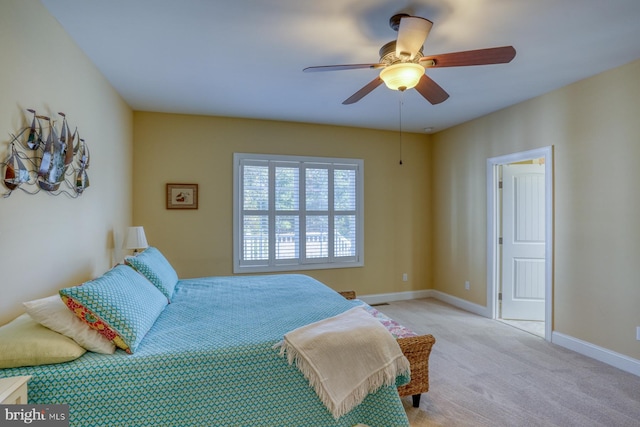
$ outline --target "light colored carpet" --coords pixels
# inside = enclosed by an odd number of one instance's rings
[[[545,338],[545,321],[533,321],[527,320],[509,319],[499,318],[495,319],[507,324],[508,324],[517,328],[539,336]],[[500,300],[499,303],[498,312],[501,312],[501,306],[502,302]]]
[[[525,331],[543,338],[545,337],[545,323],[541,321],[525,321],[521,320],[501,319],[495,319],[512,326],[521,330]]]
[[[422,396],[420,408],[412,408],[410,396],[403,399],[412,427],[451,426],[489,427],[546,426],[568,427],[615,426],[640,426],[640,378],[587,357],[547,342],[543,339],[500,322],[474,315],[433,299],[422,299],[395,302],[375,308],[419,333],[432,333],[437,340],[430,357],[430,391]]]

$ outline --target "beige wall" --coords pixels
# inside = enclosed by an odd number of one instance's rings
[[[554,330],[640,360],[640,342],[635,340],[635,330],[640,324],[640,261],[640,169],[637,165],[640,158],[640,60],[485,117],[437,134],[433,137],[434,197],[434,288],[481,305],[486,305],[486,197],[485,179],[487,158],[547,146],[554,146],[555,210]],[[464,280],[471,280],[471,291],[464,291]]]
[[[59,111],[65,111],[72,125],[78,127],[90,148],[92,156],[89,171],[91,185],[80,198],[72,199],[63,195],[55,197],[44,194],[28,195],[18,190],[9,197],[0,200],[0,325],[24,311],[20,302],[53,294],[59,289],[98,276],[109,268],[120,253],[113,254],[113,230],[120,233],[131,221],[131,178],[132,112],[38,0],[3,0],[0,4],[0,51],[2,59],[0,70],[0,159],[5,160],[8,154],[9,133],[16,133],[27,124],[26,108],[36,109],[39,113],[54,116]],[[0,183],[0,193],[7,189]]]
[[[232,275],[232,155],[236,152],[359,158],[364,159],[365,183],[365,267],[305,272],[337,290],[354,289],[360,294],[371,294],[408,291],[429,288],[431,279],[430,226],[430,153],[426,135],[403,134],[404,165],[398,165],[399,141],[398,133],[339,127],[255,120],[134,112],[134,223],[144,226],[150,243],[160,249],[175,267],[181,277]],[[199,183],[199,210],[165,210],[165,183]],[[402,283],[402,275],[405,271],[410,279]]]

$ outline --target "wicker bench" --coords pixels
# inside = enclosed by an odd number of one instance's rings
[[[429,357],[432,347],[436,340],[431,334],[419,335],[410,330],[367,304],[363,302],[363,306],[387,328],[396,339],[403,353],[410,363],[411,371],[411,375],[410,382],[397,388],[401,397],[412,395],[413,401],[413,407],[419,407],[421,394],[429,391],[429,373],[428,369]],[[351,291],[344,291],[339,293],[348,299],[356,299],[355,292]]]

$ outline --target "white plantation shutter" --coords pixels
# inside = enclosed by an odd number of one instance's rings
[[[356,182],[356,169],[335,169],[334,176],[334,253],[336,257],[351,257],[356,256],[355,247],[356,236],[355,232],[356,226],[357,205]]]
[[[261,272],[363,266],[363,225],[363,161],[358,159],[345,159],[244,154],[235,153],[234,158],[234,272]]]

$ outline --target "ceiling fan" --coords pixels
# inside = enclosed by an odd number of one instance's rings
[[[380,75],[370,82],[344,101],[343,104],[352,104],[360,100],[384,82],[390,89],[402,91],[414,88],[428,101],[432,104],[439,104],[448,98],[449,94],[433,80],[424,73],[427,68],[433,68],[480,65],[508,63],[515,57],[516,51],[512,46],[506,46],[433,55],[423,56],[423,45],[428,35],[433,23],[427,19],[406,14],[397,14],[392,16],[389,22],[392,29],[398,32],[397,39],[386,44],[379,51],[380,59],[378,63],[333,65],[307,67],[302,71],[310,72],[345,70],[368,68],[373,69],[381,69]]]

